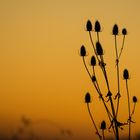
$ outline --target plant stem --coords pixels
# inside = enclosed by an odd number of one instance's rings
[[[112,115],[108,109],[105,102],[100,89],[97,78],[96,80],[96,84],[99,92],[98,91],[99,96],[102,100],[106,109],[108,114],[109,114],[110,117],[108,118],[112,117],[113,119]],[[93,76],[94,74],[96,78],[96,75],[94,67],[93,68]]]
[[[118,59],[120,59],[124,46],[125,39],[125,35],[124,34],[123,39],[122,45]]]
[[[97,40],[99,43],[99,32],[97,32]]]
[[[90,110],[89,103],[87,103],[87,106],[90,117],[94,126],[96,130],[96,134],[97,134],[100,140],[101,140],[101,137],[99,133],[98,129],[93,118]]]
[[[118,56],[117,43],[116,34],[115,37],[115,48],[116,56],[116,60],[117,74],[117,81],[118,91],[116,95],[117,99],[117,103],[116,114],[116,119],[117,117],[119,108],[120,96],[120,84],[119,71],[119,60]]]
[[[130,107],[130,101],[129,92],[127,78],[126,81],[126,88],[127,92],[128,104],[128,116],[129,120],[128,118],[129,128],[129,140],[131,139],[131,120]]]
[[[89,34],[89,35],[92,46],[95,54],[98,61],[99,63],[100,61],[97,54],[93,41],[92,36],[90,31]]]
[[[133,115],[135,111],[136,103],[134,103],[134,104],[131,115],[130,115],[132,119],[132,115]]]
[[[83,62],[86,70],[90,78],[91,80],[92,78],[92,77],[88,69],[85,61],[85,57],[81,57],[83,58]]]
[[[113,116],[113,120],[115,124],[116,136],[116,140],[119,140],[119,133],[118,129],[117,120],[116,116],[113,102],[112,97],[113,96],[109,96],[109,99],[112,111]],[[110,89],[107,75],[106,70],[104,65],[102,66],[103,65],[100,66],[103,71],[103,72],[106,82],[108,90],[109,92],[110,90]],[[103,64],[104,62],[103,57],[101,57]]]
[[[105,136],[104,131],[103,129],[102,132],[103,140],[105,140]]]
[[[113,118],[113,117],[109,110],[107,106],[101,93],[100,86],[99,88],[98,80],[96,79],[96,83],[99,93],[98,91],[99,96],[101,99],[103,103],[109,118],[111,124],[111,118]],[[94,74],[96,78],[96,76],[96,75],[94,67],[93,68],[93,76]],[[114,127],[113,130],[113,131],[115,135]]]
[[[119,133],[118,129],[116,116],[114,106],[111,95],[109,98],[111,106],[113,116],[113,120],[115,124],[116,136],[116,140],[119,140]],[[100,66],[103,72],[106,82],[108,90],[109,91],[110,91],[109,84],[106,71],[104,64],[103,63],[103,67],[101,64]],[[91,42],[92,45],[96,56],[99,63],[100,64],[100,61],[97,54],[93,41],[91,34],[91,32],[89,32],[89,34]],[[101,57],[101,62],[103,62],[104,63],[103,58],[101,55],[100,59]]]
[[[113,102],[112,97],[113,96],[109,96],[109,99],[112,111],[114,124],[115,124],[116,136],[116,140],[119,140],[119,133],[118,129],[117,120],[116,116]],[[106,82],[108,90],[109,92],[110,90],[107,74],[106,71],[104,64],[103,66],[100,67],[104,70],[103,71]],[[102,57],[102,59],[103,59],[103,58]],[[103,60],[103,62],[104,62],[104,61]]]
[[[110,121],[111,123],[111,117],[113,120],[113,117],[108,108],[105,102],[103,97],[102,96],[99,86],[97,81],[96,80],[97,85],[94,83],[96,82],[92,82],[97,92],[101,98],[103,103],[108,115]],[[92,77],[88,69],[85,61],[85,57],[83,57],[83,62],[86,70],[91,80],[92,80]],[[95,72],[93,68],[93,73],[95,76]],[[114,133],[115,135],[114,127],[112,127]]]

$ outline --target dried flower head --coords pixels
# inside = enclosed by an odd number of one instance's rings
[[[86,50],[84,45],[82,45],[80,50],[80,54],[82,57],[86,56]]]
[[[127,35],[127,31],[126,28],[123,28],[122,30],[122,34],[125,35]]]
[[[92,56],[91,59],[91,65],[94,66],[96,65],[96,60],[95,56]]]
[[[85,103],[90,103],[91,101],[90,93],[88,91],[85,96]]]
[[[98,55],[103,55],[103,50],[101,45],[100,42],[96,42],[96,50]]]
[[[95,22],[95,27],[94,28],[95,32],[101,32],[101,28],[100,23],[98,20]]]
[[[88,20],[86,26],[87,31],[92,31],[92,24],[90,20]]]
[[[123,77],[125,80],[129,79],[129,73],[127,69],[124,69],[123,73]]]
[[[106,122],[103,120],[101,123],[101,129],[104,130],[106,129]]]
[[[137,97],[135,96],[133,96],[133,102],[136,103],[137,101]]]
[[[119,33],[118,29],[118,25],[116,23],[113,27],[112,34],[114,35],[118,35],[118,31]]]

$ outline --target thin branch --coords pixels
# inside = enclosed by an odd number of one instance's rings
[[[131,116],[130,112],[131,114],[130,109],[130,99],[129,95],[128,82],[126,78],[126,88],[127,92],[128,104],[128,116],[129,120],[128,118],[129,128],[129,140],[131,139]]]
[[[134,114],[136,106],[136,103],[134,103],[134,104],[131,115],[130,115],[132,119],[132,117],[133,113]]]
[[[103,140],[105,140],[105,137],[104,130],[102,130],[102,134]]]
[[[89,35],[92,46],[95,54],[98,61],[99,63],[100,61],[97,54],[93,41],[92,36],[90,31],[89,30]]]
[[[118,60],[120,60],[121,55],[124,48],[125,36],[124,34],[123,39],[122,45],[119,55]]]
[[[97,127],[91,113],[90,108],[88,103],[87,102],[87,106],[90,117],[92,121],[94,128],[95,126],[96,133],[98,136],[100,140],[102,139],[100,135]]]
[[[117,117],[119,108],[120,98],[121,94],[120,96],[120,84],[119,71],[119,61],[118,56],[117,43],[117,39],[115,34],[115,45],[116,59],[117,73],[117,81],[118,91],[115,98],[117,98],[117,102],[116,113],[116,119]]]

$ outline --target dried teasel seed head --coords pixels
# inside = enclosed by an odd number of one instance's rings
[[[91,101],[91,97],[89,92],[87,92],[85,96],[85,103],[90,103]]]
[[[92,78],[92,82],[95,82],[96,81],[96,77],[94,76],[92,76],[91,80]]]
[[[96,51],[98,55],[103,55],[103,50],[101,45],[100,42],[96,42]]]
[[[137,97],[135,96],[133,96],[133,102],[136,103],[137,101]]]
[[[129,79],[129,73],[127,69],[124,69],[123,73],[123,77],[125,80]]]
[[[100,23],[98,20],[95,22],[95,27],[94,28],[95,32],[101,32],[101,28]]]
[[[96,65],[96,60],[95,56],[92,56],[91,59],[91,65],[94,66]]]
[[[101,129],[104,130],[106,129],[106,122],[103,120],[101,123]]]
[[[88,20],[86,26],[87,31],[92,31],[92,24],[90,20]]]
[[[86,57],[86,50],[84,45],[82,45],[80,49],[80,56],[84,57],[85,55]]]
[[[122,34],[125,35],[127,35],[127,31],[126,28],[123,28],[122,30]]]
[[[119,30],[118,29],[118,25],[116,23],[113,27],[112,34],[114,35],[118,35]]]

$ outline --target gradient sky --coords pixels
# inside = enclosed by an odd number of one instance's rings
[[[140,91],[139,85],[140,81],[140,72],[139,60],[140,44],[139,39],[140,27],[140,7],[139,9],[140,1],[138,0],[119,0],[115,1],[111,0],[68,0],[70,1],[62,0],[1,0],[0,3],[0,95],[1,93],[0,102],[0,129],[1,133],[5,130],[12,133],[19,125],[20,117],[24,115],[34,120],[41,120],[48,119],[60,124],[65,128],[69,128],[74,134],[73,139],[81,138],[82,137],[90,140],[94,135],[94,130],[92,127],[84,102],[84,96],[87,91],[93,92],[93,112],[98,125],[102,119],[103,109],[101,105],[102,103],[98,101],[98,96],[94,94],[94,90],[83,65],[82,60],[79,56],[79,47],[83,44],[87,47],[89,55],[92,54],[90,41],[89,40],[88,34],[85,30],[86,21],[89,19],[94,23],[97,19],[101,22],[102,28],[101,38],[104,48],[106,61],[108,62],[108,71],[113,91],[116,92],[115,73],[115,57],[113,37],[111,34],[112,27],[116,22],[120,28],[126,27],[128,31],[128,35],[126,41],[125,48],[121,58],[121,74],[124,68],[128,68],[130,71],[130,76],[131,78],[129,82],[130,88],[130,92],[131,98],[134,94],[140,99],[139,95]],[[127,103],[125,89],[125,84],[121,75],[121,81],[122,90],[124,91],[121,104],[124,106],[120,112],[120,117],[124,121],[127,117],[127,112],[125,112]],[[140,104],[138,104],[136,113],[134,119],[137,123],[133,127],[134,133],[139,132],[140,128],[140,122],[139,118],[140,112]],[[46,123],[46,126],[42,126],[43,131],[48,135],[49,124]],[[119,40],[121,43],[121,35]],[[87,61],[89,61],[89,57],[87,57]]]

